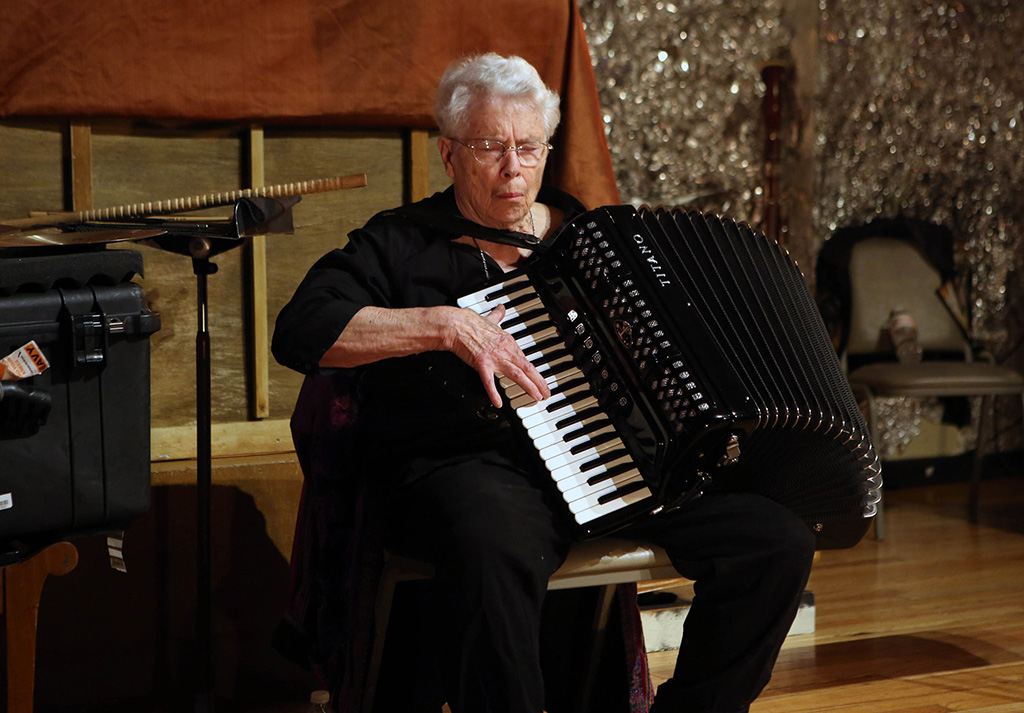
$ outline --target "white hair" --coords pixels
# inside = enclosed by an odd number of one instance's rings
[[[449,65],[439,83],[434,108],[435,118],[443,136],[458,137],[468,118],[467,112],[472,102],[477,98],[498,97],[531,101],[542,116],[546,133],[545,140],[549,139],[560,121],[559,95],[546,86],[537,71],[530,63],[518,56],[502,57],[494,52],[460,59]]]

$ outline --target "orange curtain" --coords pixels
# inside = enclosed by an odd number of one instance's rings
[[[592,206],[618,202],[589,53],[575,0],[525,0],[481,4],[475,0],[260,0],[90,0],[1,0],[4,18],[0,32],[0,116],[126,117],[194,121],[210,120],[340,126],[433,128],[432,107],[436,82],[450,61],[460,56],[485,51],[523,55],[563,97],[563,122],[555,138],[549,180]]]

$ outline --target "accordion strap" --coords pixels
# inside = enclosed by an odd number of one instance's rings
[[[452,239],[465,235],[487,241],[543,252],[548,247],[541,238],[527,233],[491,228],[481,225],[462,216],[428,209],[414,205],[406,205],[389,212],[392,214],[405,217],[417,223],[448,233]]]

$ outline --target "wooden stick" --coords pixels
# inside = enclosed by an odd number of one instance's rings
[[[198,210],[232,204],[243,198],[256,197],[276,198],[290,196],[311,194],[367,186],[366,174],[356,174],[351,176],[317,179],[258,188],[213,193],[91,210],[56,214],[43,218],[31,218],[0,221],[3,225],[13,227],[33,227],[71,223],[113,220]]]

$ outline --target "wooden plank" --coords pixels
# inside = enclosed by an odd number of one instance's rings
[[[403,156],[405,145],[403,133],[397,130],[367,132],[349,131],[301,131],[266,127],[266,176],[268,183],[276,184],[334,175],[367,174],[367,187],[307,196],[294,208],[295,231],[292,235],[276,234],[267,237],[268,314],[271,327],[279,313],[311,266],[332,249],[343,247],[350,231],[361,226],[377,212],[394,208],[403,201]],[[270,419],[289,418],[302,382],[302,376],[270,360]]]
[[[835,686],[806,693],[766,696],[752,706],[751,713],[815,713],[826,710],[847,713],[892,713],[966,711],[993,713],[997,711],[1020,711],[1024,698],[1024,663],[1007,664],[931,675],[888,679]]]
[[[415,202],[430,196],[430,173],[429,132],[421,129],[411,129],[408,135],[408,155],[407,159],[408,173],[406,178],[408,187],[408,201]]]
[[[78,120],[72,120],[69,127],[70,165],[71,209],[75,211],[90,210],[93,206],[92,157],[91,123]]]
[[[24,218],[37,211],[59,211],[67,208],[66,202],[68,165],[68,123],[57,120],[22,120],[0,120],[0,220]]]
[[[270,416],[269,393],[269,347],[267,293],[266,236],[255,236],[249,239],[246,250],[246,264],[249,289],[247,311],[249,322],[249,353],[251,357],[249,372],[249,409],[251,418],[262,419]],[[262,127],[253,125],[248,132],[248,144],[249,188],[265,186],[265,171],[264,133]]]
[[[214,457],[284,453],[294,451],[288,419],[274,419],[252,422],[218,423],[212,424],[211,446]],[[196,428],[192,426],[159,427],[151,429],[151,461],[170,461],[196,458]]]
[[[679,577],[668,579],[652,580],[644,582],[637,582],[638,593],[647,593],[670,590],[675,590],[693,583],[692,581],[685,578]]]

